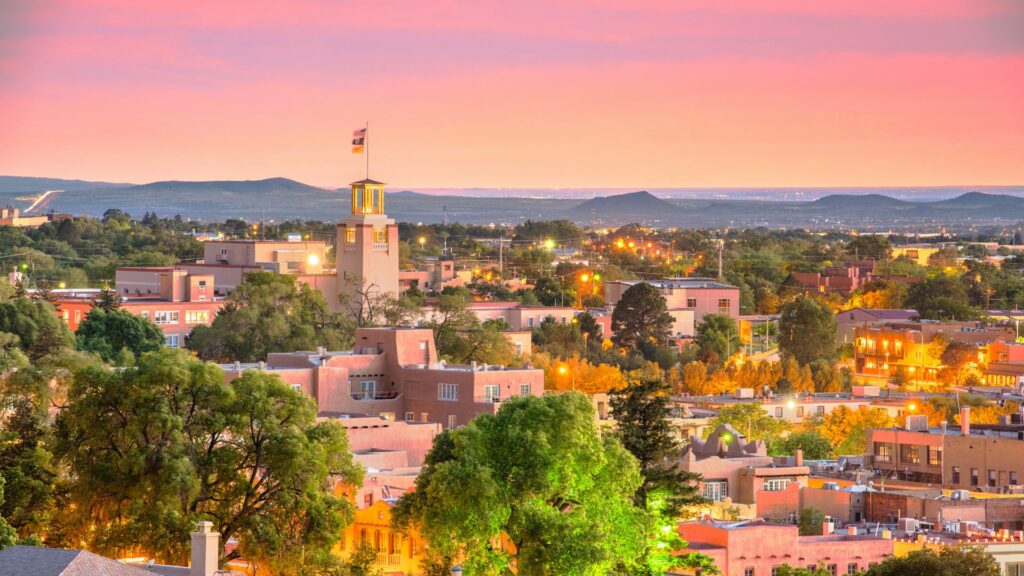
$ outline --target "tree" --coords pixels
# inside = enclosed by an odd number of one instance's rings
[[[891,556],[886,558],[880,563],[869,568],[865,576],[1000,576],[1001,572],[998,564],[992,555],[979,546],[959,545],[949,545],[941,548],[937,553],[929,547],[914,551],[903,557]]]
[[[799,533],[802,536],[807,536],[822,535],[823,531],[823,525],[825,518],[824,513],[818,509],[813,507],[804,507],[800,512],[798,517]]]
[[[304,284],[298,284],[293,276],[264,272],[246,274],[245,280],[232,291],[226,303],[209,326],[196,326],[187,339],[187,346],[205,360],[224,362],[234,361],[251,362],[265,359],[269,352],[288,352],[298,350],[313,350],[322,346],[332,350],[350,349],[352,342],[351,324],[339,314],[330,312],[322,294],[316,289]]]
[[[817,430],[806,430],[791,434],[784,439],[772,446],[772,453],[780,455],[793,455],[797,449],[802,450],[804,457],[811,460],[831,459],[833,452],[833,447],[830,441]]]
[[[347,485],[358,485],[363,475],[349,453],[344,429],[336,422],[317,422],[315,401],[295,391],[274,375],[250,370],[228,384],[217,365],[203,363],[182,350],[165,348],[141,356],[136,367],[114,370],[101,366],[90,366],[76,373],[67,405],[56,418],[55,453],[69,472],[67,495],[69,504],[60,511],[66,539],[102,553],[132,547],[169,562],[181,562],[187,557],[188,533],[199,519],[211,519],[224,542],[237,537],[240,546],[222,555],[222,562],[241,557],[266,565],[274,574],[301,574],[305,560],[329,551],[353,513],[349,502],[332,494],[335,477]]]
[[[871,235],[869,236],[857,236],[847,244],[846,251],[855,257],[860,259],[885,260],[889,258],[892,248],[891,242],[885,236]]]
[[[755,440],[763,440],[770,445],[778,441],[790,427],[788,422],[771,417],[764,410],[760,402],[745,404],[736,404],[721,408],[709,427],[708,432],[724,424],[732,425],[734,429],[744,435],[748,441]]]
[[[700,476],[678,469],[678,465],[672,461],[682,449],[671,421],[672,407],[669,395],[670,387],[664,381],[653,379],[643,379],[611,393],[610,402],[612,415],[617,424],[617,434],[623,445],[638,461],[643,482],[636,493],[636,504],[646,508],[652,495],[656,493],[659,499],[666,501],[664,509],[670,517],[678,517],[683,506],[703,502],[698,492]]]
[[[53,286],[49,280],[45,279],[41,279],[36,282],[36,288],[32,295],[32,299],[37,301],[50,303],[51,305],[56,303],[57,298],[55,294],[53,294]]]
[[[673,319],[668,312],[665,300],[654,286],[646,283],[640,283],[632,286],[623,293],[612,314],[612,325],[613,339],[616,345],[627,348],[634,348],[645,342],[651,342],[658,345],[664,345],[671,335]]]
[[[519,397],[503,403],[497,414],[481,414],[464,427],[447,431],[436,437],[413,490],[404,494],[395,507],[393,521],[398,529],[418,528],[434,555],[461,559],[466,572],[478,575],[507,574],[513,560],[511,552],[500,544],[504,536],[514,546],[519,573],[540,576],[602,574],[618,562],[634,567],[645,549],[646,513],[633,504],[633,498],[643,481],[636,461],[614,436],[600,437],[589,400],[580,393]]]
[[[773,576],[831,576],[831,572],[823,566],[819,566],[815,568],[800,568],[792,567],[786,564],[772,568]]]
[[[26,298],[15,298],[0,303],[0,331],[15,335],[18,339],[18,347],[34,361],[44,356],[58,352],[62,348],[73,345],[73,337],[67,326],[58,316],[51,305],[44,301],[36,301]]]
[[[148,319],[134,314],[126,310],[107,311],[102,308],[94,308],[88,313],[76,332],[77,345],[80,350],[95,353],[108,362],[114,361],[123,350],[128,350],[135,357],[147,352],[156,350],[164,345],[165,338],[161,329]]]
[[[862,406],[853,411],[844,405],[839,405],[823,417],[816,429],[820,434],[827,438],[839,455],[852,454],[857,455],[865,453],[866,431],[871,429],[888,427],[892,425],[892,419],[884,409]]]
[[[113,312],[119,310],[122,306],[121,299],[117,292],[104,285],[93,302],[94,309],[99,309],[108,312]]]
[[[779,324],[779,348],[784,355],[794,357],[801,365],[808,364],[819,359],[831,359],[835,352],[836,321],[829,307],[812,297],[799,296],[781,306]]]
[[[967,291],[963,283],[959,279],[943,275],[913,283],[908,289],[905,301],[905,306],[917,310],[921,318],[943,320],[971,320],[980,317],[980,310],[971,306]]]
[[[0,515],[0,550],[12,546],[17,543],[17,534],[13,527]],[[0,476],[0,505],[2,505],[4,501],[4,478]]]
[[[742,348],[735,320],[730,316],[723,314],[707,314],[703,319],[697,330],[695,342],[698,348],[698,357],[706,363],[719,365],[726,361],[732,354],[737,352]]]

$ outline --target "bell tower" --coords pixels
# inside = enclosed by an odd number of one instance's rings
[[[351,183],[351,214],[338,223],[336,242],[337,279],[339,288],[354,281],[375,294],[387,293],[398,296],[398,228],[394,220],[388,218],[384,211],[384,183],[368,179]]]

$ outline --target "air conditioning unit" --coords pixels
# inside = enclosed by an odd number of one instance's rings
[[[836,482],[824,482],[822,485],[822,489],[825,490],[835,491],[839,491],[839,484]]]
[[[971,499],[970,491],[966,490],[954,490],[951,494],[951,500],[960,501],[966,501]]]

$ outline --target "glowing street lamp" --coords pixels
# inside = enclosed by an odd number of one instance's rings
[[[590,280],[590,276],[586,273],[582,273],[579,278],[582,283],[586,283]]]
[[[418,242],[422,250],[423,246],[424,247],[426,240],[425,236],[421,236],[418,238]]]
[[[307,257],[307,264],[310,266],[316,266],[320,264],[320,257],[316,254],[309,254]]]
[[[554,240],[549,238],[549,239],[545,240],[545,241],[544,245],[546,249],[551,250],[555,249],[555,244]]]

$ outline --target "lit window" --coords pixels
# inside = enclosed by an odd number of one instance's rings
[[[345,239],[346,243],[353,244],[356,242],[356,228],[348,225],[345,229]]]
[[[718,310],[720,314],[729,314],[731,311],[731,299],[718,299]]]
[[[932,466],[940,466],[942,463],[942,447],[928,447],[928,464]]]
[[[199,310],[195,311],[186,311],[186,324],[195,324],[202,323],[204,324],[209,322],[209,311],[203,310]]]
[[[379,244],[388,243],[387,228],[375,227],[373,230],[373,242]]]

